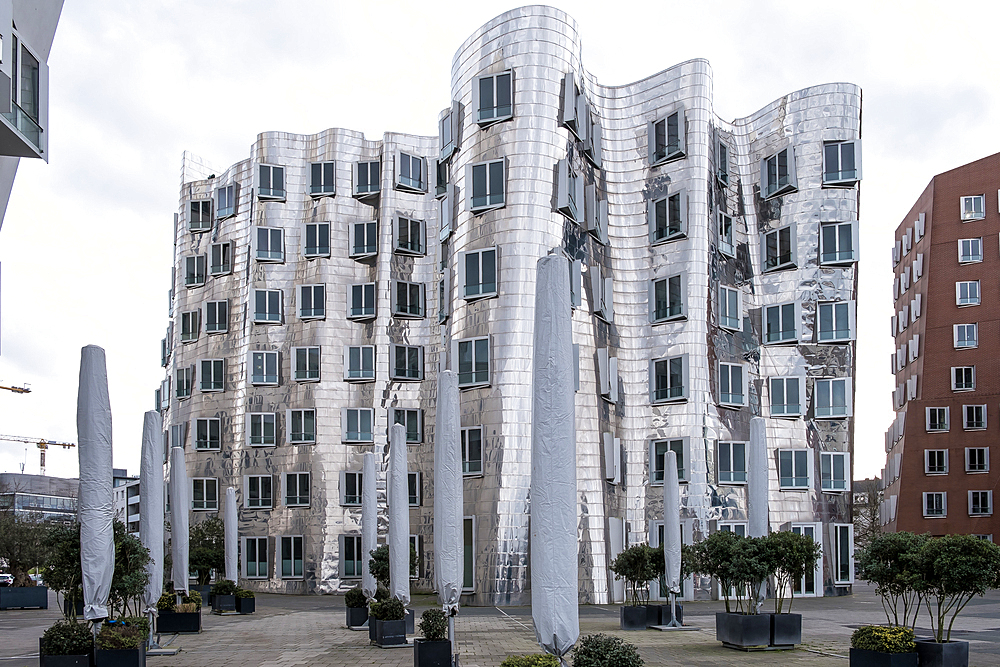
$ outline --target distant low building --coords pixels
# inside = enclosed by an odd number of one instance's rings
[[[140,487],[138,478],[128,476],[125,469],[114,469],[113,486],[113,498],[115,518],[126,524],[128,532],[138,536],[139,530],[139,509]]]
[[[79,482],[78,478],[64,478],[36,475],[9,473],[1,473],[0,478],[0,510],[13,509],[16,516],[25,518],[34,517],[44,520],[70,523],[77,518],[77,501]]]

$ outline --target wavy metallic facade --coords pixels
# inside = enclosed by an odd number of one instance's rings
[[[375,407],[375,449],[384,450],[389,406],[423,408],[424,442],[410,447],[410,469],[422,471],[424,506],[411,511],[413,533],[421,536],[421,586],[433,581],[432,478],[435,369],[460,367],[459,341],[488,338],[489,382],[461,390],[461,427],[482,427],[482,474],[467,476],[465,491],[474,567],[464,603],[485,605],[527,603],[533,313],[536,260],[555,247],[577,261],[573,339],[579,351],[579,386],[576,396],[581,602],[603,603],[622,599],[621,585],[608,570],[611,558],[627,544],[658,539],[663,493],[649,482],[651,442],[682,439],[688,479],[681,498],[685,542],[746,520],[744,486],[718,480],[717,442],[748,442],[751,416],[769,417],[769,376],[806,376],[806,405],[812,405],[815,378],[853,377],[855,343],[817,344],[813,333],[818,303],[856,299],[856,264],[820,265],[820,223],[857,221],[858,187],[823,187],[824,145],[860,139],[860,90],[851,84],[831,84],[794,92],[746,118],[724,123],[712,111],[712,73],[706,60],[688,61],[631,85],[603,87],[583,67],[579,33],[573,19],[553,8],[534,6],[510,11],[484,25],[457,50],[452,69],[452,124],[457,150],[444,159],[446,229],[442,232],[433,173],[428,195],[393,189],[396,148],[433,160],[441,154],[438,139],[387,134],[380,143],[341,129],[310,136],[261,134],[250,157],[214,179],[185,182],[176,237],[173,336],[180,330],[179,314],[213,298],[231,300],[231,331],[172,346],[170,375],[202,358],[227,358],[226,392],[169,399],[165,423],[182,424],[197,416],[219,414],[225,425],[222,452],[188,452],[189,476],[220,477],[220,489],[245,475],[310,470],[314,476],[310,509],[241,510],[241,536],[304,535],[306,575],[298,581],[275,574],[259,583],[260,590],[325,592],[355,584],[340,568],[340,534],[357,534],[360,509],[340,506],[340,470],[360,470],[362,446],[341,443],[341,407]],[[767,418],[772,531],[798,524],[815,529],[827,555],[817,595],[848,592],[850,583],[835,575],[833,525],[851,523],[850,494],[822,492],[819,451],[852,452],[853,426],[848,395],[847,417],[817,420],[811,407],[798,419]],[[245,446],[243,414],[255,405],[274,411],[311,406],[317,410],[317,445]],[[300,345],[322,346],[322,380],[297,385],[284,367],[279,387],[250,386],[245,366],[249,350],[289,350]],[[222,238],[236,241],[234,273],[186,290],[183,258]],[[189,203],[230,182],[239,183],[238,211],[205,233],[191,234],[183,220]],[[465,298],[464,252],[497,248],[497,295],[491,298]],[[683,234],[652,244],[647,214],[650,202],[684,191]],[[427,221],[427,256],[394,255],[387,225],[398,212]],[[685,357],[684,401],[652,401],[651,360]],[[512,72],[513,105],[507,120],[477,122],[485,95],[481,77]],[[389,281],[401,279],[426,284],[426,318],[404,320],[390,316]],[[795,189],[778,196],[761,196],[761,160],[788,147],[793,155]],[[795,301],[797,341],[776,346],[761,344],[764,307]],[[648,148],[652,122],[679,111],[682,154],[652,166]],[[761,272],[761,234],[793,222],[794,262],[781,270]],[[347,345],[375,344],[379,355],[375,382],[344,383],[340,349]],[[284,228],[290,253],[280,265],[252,261],[250,231],[259,224]],[[285,324],[255,326],[244,311],[254,288],[284,289]],[[388,347],[403,342],[424,347],[424,381],[389,381]],[[682,274],[682,317],[652,323],[651,283]],[[324,320],[303,322],[290,315],[295,285],[325,283],[328,312]],[[777,472],[778,449],[809,449],[808,488],[782,491]],[[347,285],[375,281],[379,287],[377,318],[364,324],[345,319]],[[378,255],[365,263],[348,258],[349,222],[375,219],[380,222]],[[306,261],[293,253],[307,221],[331,221],[331,257]],[[472,209],[477,164],[503,163],[503,195],[484,211]],[[286,166],[285,202],[259,202],[254,194],[254,167],[260,162]],[[350,196],[353,163],[382,158],[381,196],[369,201]],[[720,407],[719,362],[745,364],[743,408]],[[308,196],[309,164],[337,160],[337,195]],[[742,291],[739,332],[719,326],[719,284]],[[732,216],[732,250],[720,251],[719,212]],[[686,598],[714,595],[707,580],[686,583]],[[579,205],[578,221],[559,211],[570,188]],[[720,176],[720,141],[727,147],[726,180]],[[444,316],[437,295],[444,280]],[[578,175],[578,190],[566,174]]]

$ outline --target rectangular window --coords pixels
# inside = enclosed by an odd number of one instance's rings
[[[770,399],[770,417],[798,417],[803,414],[805,377],[770,377],[769,381]]]
[[[189,230],[193,232],[200,232],[211,230],[212,214],[212,199],[191,201],[189,207]]]
[[[837,378],[835,379],[816,379],[814,387],[815,392],[814,405],[816,418],[836,418],[852,416],[851,403],[853,398],[851,390],[851,378]]]
[[[277,385],[279,382],[279,356],[277,351],[252,351],[250,354],[251,378],[251,384],[256,385]]]
[[[284,485],[285,489],[284,498],[284,505],[291,507],[308,507],[310,504],[310,472],[295,472],[293,473],[286,473],[284,477]]]
[[[988,516],[992,514],[992,490],[987,490],[979,491],[972,490],[968,491],[969,499],[969,516]]]
[[[335,195],[336,191],[336,162],[321,162],[319,163],[311,163],[310,168],[310,195],[316,196],[329,195]]]
[[[849,489],[850,475],[849,454],[841,452],[821,452],[821,489],[826,492],[842,492]]]
[[[181,399],[190,397],[192,392],[194,375],[194,366],[176,369],[176,398]]]
[[[974,238],[972,239],[962,239],[958,240],[959,258],[959,263],[973,263],[982,262],[983,258],[982,247],[982,238]]]
[[[679,401],[685,401],[688,397],[688,360],[687,355],[680,355],[651,361],[651,373],[650,383],[652,391],[651,402],[655,403]]]
[[[811,450],[805,449],[784,449],[778,451],[778,465],[779,487],[786,489],[810,489]]]
[[[689,446],[687,438],[652,441],[650,445],[650,468],[651,474],[650,485],[662,485],[664,481],[665,463],[665,455],[668,450],[674,451],[676,455],[678,481],[683,482],[689,482],[687,463]]]
[[[824,343],[843,342],[853,340],[854,336],[855,302],[851,301],[841,301],[839,302],[822,302],[818,304],[818,323],[817,340]]]
[[[648,211],[649,224],[651,243],[665,242],[685,237],[687,228],[687,196],[686,191],[682,190],[662,198],[650,201]]]
[[[362,540],[361,536],[355,535],[341,535],[342,547],[342,552],[341,562],[343,570],[341,574],[341,578],[350,578],[361,577],[363,572],[362,566],[363,553]]]
[[[467,388],[479,386],[487,386],[490,382],[490,341],[488,337],[457,341],[457,351],[459,375],[459,386]]]
[[[746,450],[747,444],[743,442],[719,442],[717,448],[718,484],[745,484],[747,480],[746,459]]]
[[[292,349],[292,356],[294,364],[293,379],[297,381],[318,381],[320,378],[320,347],[296,347]]]
[[[411,507],[419,507],[422,503],[421,473],[412,471],[408,473],[407,481],[408,483],[408,505]]]
[[[860,160],[861,145],[859,141],[824,142],[824,166],[823,185],[852,185],[861,179]]]
[[[345,471],[341,473],[341,506],[359,506],[362,504],[363,482],[363,472]]]
[[[248,433],[251,446],[276,446],[277,442],[276,433],[276,417],[275,413],[248,413],[249,426]]]
[[[417,256],[425,254],[424,221],[398,216],[395,218],[394,251],[398,253]]]
[[[795,247],[796,237],[794,226],[789,225],[765,233],[762,245],[762,262],[764,272],[796,267]]]
[[[974,348],[978,346],[977,324],[958,324],[953,325],[954,343],[954,348]]]
[[[400,151],[396,155],[397,159],[396,188],[403,191],[423,193],[427,191],[427,171],[425,158]]]
[[[282,319],[282,295],[280,290],[260,290],[258,289],[254,291],[254,323],[281,323]]]
[[[406,442],[409,444],[422,442],[423,438],[422,425],[423,427],[423,411],[420,409],[408,409],[392,408],[390,416],[391,418],[390,426],[394,424],[403,424],[406,434]]]
[[[923,492],[924,509],[923,516],[928,518],[933,517],[947,517],[947,501],[946,492]]]
[[[376,283],[367,283],[365,284],[358,284],[350,286],[350,305],[347,317],[349,319],[360,320],[373,319],[376,315]]]
[[[213,276],[225,275],[232,272],[232,242],[223,242],[211,244],[210,254],[211,258],[210,267],[210,274]]]
[[[605,277],[603,268],[599,265],[594,265],[589,269],[592,291],[592,305],[594,314],[606,322],[613,322],[614,316],[614,282],[612,277]]]
[[[952,391],[967,391],[975,389],[975,366],[969,366],[967,367],[952,367]]]
[[[480,250],[459,253],[459,280],[463,287],[463,298],[470,300],[493,296],[497,295],[497,248],[488,248]]]
[[[283,243],[283,229],[279,228],[256,227],[256,246],[255,257],[258,261],[271,262],[281,262],[284,260]]]
[[[718,146],[717,178],[721,184],[728,186],[730,182],[729,173],[729,151],[728,146],[724,141],[719,141]]]
[[[963,426],[965,430],[982,430],[986,428],[986,405],[963,405]]]
[[[824,223],[820,225],[820,264],[825,265],[851,264],[859,260],[859,244],[858,231],[859,227],[857,221],[850,222]]]
[[[375,379],[375,346],[346,346],[344,356],[344,366],[345,368],[344,379],[350,381],[366,381]]]
[[[301,578],[303,575],[303,536],[283,536],[280,538],[281,550],[281,574],[282,578]]]
[[[959,281],[955,283],[956,301],[956,305],[961,306],[980,305],[980,289],[979,280],[974,281]]]
[[[685,116],[683,108],[649,123],[648,135],[647,139],[648,143],[649,165],[653,166],[684,157],[685,153]]]
[[[181,324],[180,339],[182,343],[189,342],[197,340],[200,330],[200,312],[196,310],[192,311],[186,311],[181,313]]]
[[[204,359],[200,361],[200,390],[203,392],[216,392],[225,390],[225,364],[224,359]]]
[[[393,284],[392,295],[392,311],[394,316],[412,318],[421,318],[425,316],[425,302],[424,285],[420,283],[410,283],[396,280]]]
[[[945,432],[949,431],[949,409],[946,407],[928,407],[926,410],[926,430],[929,432]]]
[[[989,447],[965,447],[966,472],[974,473],[989,472]]]
[[[303,254],[305,258],[328,257],[331,255],[330,238],[330,222],[322,222],[320,223],[309,223],[305,224],[305,228]]]
[[[568,158],[559,161],[557,165],[557,187],[556,210],[564,215],[574,222],[579,223],[584,222],[584,204],[585,194],[584,179],[573,167]]]
[[[972,196],[965,196],[961,197],[961,219],[963,222],[975,220],[979,220],[985,218],[985,214],[984,195],[976,195]]]
[[[473,592],[475,589],[475,567],[476,541],[475,537],[476,533],[476,516],[467,516],[463,518],[463,555],[464,559],[463,576],[463,592]]]
[[[192,481],[192,510],[218,510],[218,480],[215,478],[194,478]]]
[[[790,146],[761,161],[761,190],[765,198],[788,193],[797,189],[795,164],[793,150]]]
[[[686,274],[682,273],[674,276],[653,281],[651,292],[651,319],[653,323],[685,319],[687,315],[686,302]]]
[[[258,579],[267,578],[269,573],[268,566],[268,537],[246,537],[244,540],[244,572],[246,577],[252,579]]]
[[[501,159],[471,165],[472,184],[470,206],[470,211],[477,213],[505,206],[506,161]]]
[[[475,81],[473,90],[474,96],[473,108],[475,109],[477,124],[484,125],[513,117],[513,70],[478,77]]]
[[[294,409],[288,411],[288,438],[290,443],[295,444],[312,444],[316,442],[316,411],[313,409]]]
[[[719,401],[721,405],[736,406],[745,406],[747,401],[746,385],[747,371],[746,367],[740,364],[719,363]]]
[[[444,242],[451,234],[454,230],[454,204],[456,197],[456,188],[452,185],[445,182],[439,187],[442,191],[437,201],[438,237],[439,242]]]
[[[221,419],[217,418],[199,418],[195,420],[195,446],[196,450],[209,451],[217,451],[221,450]]]
[[[221,220],[236,213],[236,204],[235,185],[222,186],[216,190],[216,211],[217,219]]]
[[[359,162],[355,164],[355,172],[354,196],[360,198],[377,195],[380,193],[381,186],[380,161],[374,160],[375,161]]]
[[[453,153],[457,150],[458,138],[459,108],[457,102],[453,102],[452,107],[448,109],[443,113],[439,122],[439,158],[442,162],[449,159]]]
[[[461,439],[462,455],[463,475],[481,475],[483,471],[482,448],[482,427],[465,428],[461,429]]]
[[[742,291],[735,288],[720,285],[719,290],[719,310],[720,326],[724,328],[736,331],[742,330]]]
[[[764,307],[765,331],[765,343],[770,344],[792,342],[796,342],[798,338],[797,332],[798,310],[795,302]]]
[[[280,166],[264,164],[260,164],[258,170],[258,199],[284,200],[285,196],[284,173],[284,167]]]
[[[439,299],[438,304],[438,323],[441,324],[445,322],[450,315],[450,295],[449,282],[450,276],[447,272],[444,277],[438,282],[438,295]]]
[[[206,267],[207,259],[205,255],[185,256],[185,286],[188,288],[199,287],[204,285],[206,281]]]
[[[366,222],[356,222],[350,225],[350,245],[351,249],[350,253],[350,257],[356,259],[361,259],[377,255],[377,230],[378,226],[376,221],[368,221]]]
[[[374,413],[372,408],[342,408],[342,438],[344,442],[373,442],[373,431]]]
[[[949,471],[948,466],[948,450],[944,449],[924,449],[925,467],[925,474],[934,475],[939,475],[948,474]]]
[[[245,505],[247,508],[260,509],[265,508],[269,509],[273,507],[272,484],[272,479],[270,475],[252,475],[246,477],[246,486]]]
[[[731,216],[721,211],[718,213],[719,219],[719,251],[722,253],[731,257],[735,257],[735,249],[733,231],[733,221]]]
[[[853,532],[854,526],[850,524],[834,524],[833,529],[834,536],[833,543],[833,559],[834,583],[845,584],[854,583],[854,539]]]
[[[319,284],[317,285],[303,285],[299,286],[299,317],[304,320],[325,318],[325,285]]]
[[[414,346],[392,345],[392,357],[393,361],[392,370],[390,377],[396,380],[423,380],[423,346]]]

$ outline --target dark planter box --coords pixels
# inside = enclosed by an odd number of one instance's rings
[[[377,627],[378,621],[372,617],[369,616],[368,626],[370,643],[372,644],[376,643],[377,639]]]
[[[660,605],[660,625],[667,625],[671,620],[671,605]],[[677,603],[676,610],[678,623],[683,624],[683,605]]]
[[[646,613],[646,627],[648,628],[660,624],[661,612],[661,607],[658,605],[645,605]]]
[[[33,608],[48,609],[48,588],[45,586],[35,586],[33,587],[0,587],[0,609]]]
[[[801,614],[766,614],[771,617],[770,626],[770,646],[790,646],[801,644],[801,632],[802,618]]]
[[[346,610],[346,623],[348,627],[361,627],[368,619],[368,607],[353,608],[349,607]]]
[[[917,667],[918,663],[918,655],[916,652],[910,653],[889,653],[860,649],[850,648],[850,667]]]
[[[411,609],[406,609],[404,618],[405,624],[405,633],[411,635],[415,633],[415,628],[414,611]]]
[[[236,611],[236,596],[235,595],[216,595],[212,596],[212,605],[213,611],[219,612],[232,611]]]
[[[81,600],[76,601],[75,605],[73,605],[76,617],[83,616],[84,610],[84,604],[81,598]],[[70,601],[64,598],[62,602],[62,607],[64,615],[69,616],[71,606]]]
[[[255,598],[243,598],[237,597],[235,600],[235,610],[241,614],[251,614],[255,612]]]
[[[645,606],[622,606],[620,609],[620,629],[629,631],[634,630],[644,630],[647,626],[647,610]]]
[[[89,654],[83,655],[45,655],[43,641],[40,637],[39,642],[40,655],[39,658],[39,667],[91,667],[93,657]]]
[[[452,663],[451,644],[449,640],[432,641],[422,638],[416,638],[414,641],[414,667],[451,667]]]
[[[145,667],[146,663],[146,656],[145,647],[133,649],[110,650],[96,649],[95,662],[96,667]]]
[[[160,613],[156,621],[156,632],[162,634],[196,634],[201,632],[202,626],[202,617],[200,611],[196,612],[180,613]]]
[[[376,643],[380,646],[402,645],[406,643],[406,625],[405,620],[376,620]]]
[[[916,648],[920,667],[969,667],[969,643],[964,641],[954,641],[939,643],[934,641],[917,639]]]
[[[716,638],[727,646],[737,648],[746,648],[758,646],[768,646],[771,634],[771,620],[769,615],[749,615],[721,612],[717,612],[716,617]]]

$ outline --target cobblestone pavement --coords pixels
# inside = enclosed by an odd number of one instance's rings
[[[176,656],[147,658],[149,667],[182,667],[226,664],[265,667],[289,667],[298,665],[404,667],[413,666],[412,648],[382,649],[369,645],[367,633],[344,628],[345,615],[342,596],[257,596],[257,614],[244,616],[219,616],[203,613],[203,633],[195,635],[162,636],[161,643],[181,650]],[[685,603],[685,625],[700,628],[695,631],[671,632],[646,631],[624,632],[618,629],[618,606],[585,606],[580,608],[581,635],[600,632],[621,636],[637,646],[647,665],[681,665],[702,666],[747,665],[846,666],[851,631],[859,625],[886,621],[880,602],[869,587],[857,586],[855,595],[847,597],[795,600],[795,612],[803,614],[803,644],[793,651],[745,653],[725,649],[715,640],[714,613],[723,609],[721,602]],[[462,667],[496,667],[507,655],[537,652],[529,607],[506,608],[464,608],[456,622],[457,647]],[[53,600],[48,611],[0,611],[0,667],[37,666],[37,638],[58,616]],[[956,623],[955,638],[971,641],[971,667],[1000,666],[1000,593],[995,592],[970,604]],[[435,604],[432,596],[415,596],[414,605],[417,614]]]

